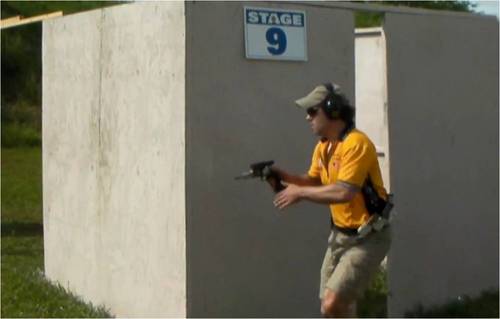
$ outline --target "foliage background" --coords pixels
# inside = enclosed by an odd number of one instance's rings
[[[41,145],[41,104],[42,98],[41,77],[42,73],[41,48],[42,41],[41,37],[42,23],[33,23],[27,25],[4,29],[1,33],[1,101],[2,147],[8,147]],[[19,15],[26,18],[62,10],[65,15],[118,4],[121,2],[85,1],[68,2],[58,1],[1,1],[1,19]]]

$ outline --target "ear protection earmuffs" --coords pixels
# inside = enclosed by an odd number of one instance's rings
[[[340,119],[344,121],[349,124],[353,122],[354,113],[354,109],[351,107],[349,102],[343,95],[335,93],[334,86],[330,83],[323,83],[324,87],[328,90],[328,94],[322,104],[323,109],[328,118],[332,119]]]
[[[328,93],[323,103],[323,107],[326,114],[330,119],[338,119],[340,115],[340,110],[338,98],[337,98],[333,87],[331,83],[323,83],[324,87],[327,89]]]

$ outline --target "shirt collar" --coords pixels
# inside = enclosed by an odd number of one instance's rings
[[[340,136],[339,141],[343,141],[350,132],[355,128],[354,125],[355,124],[348,124],[341,133]]]

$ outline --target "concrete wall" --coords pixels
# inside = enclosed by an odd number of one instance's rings
[[[384,184],[387,190],[390,191],[389,165],[388,130],[387,103],[387,69],[385,36],[382,28],[367,28],[363,29],[356,29],[355,50],[355,75],[356,97],[356,127],[365,132],[370,138],[376,146]]]
[[[179,2],[164,3],[145,3],[117,7],[80,14],[44,22],[43,31],[43,179],[45,266],[46,275],[94,304],[103,304],[118,316],[186,316],[185,257],[185,152],[184,108],[185,102],[185,45],[184,4]]]
[[[307,171],[316,141],[305,120],[305,114],[293,105],[293,101],[306,94],[319,83],[332,80],[342,85],[349,98],[354,99],[354,50],[353,17],[351,11],[322,8],[296,4],[252,3],[247,5],[306,10],[308,22],[308,62],[255,61],[244,59],[243,3],[138,3],[75,15],[43,23],[43,141],[45,260],[47,276],[95,304],[105,304],[116,316],[319,316],[318,286],[320,269],[329,230],[328,207],[303,203],[281,214],[272,205],[273,195],[267,185],[258,181],[236,182],[233,178],[255,161],[273,159],[283,167],[298,172]]]
[[[465,18],[449,16],[433,16],[394,14],[386,14],[384,27],[387,39],[388,69],[389,132],[391,155],[391,186],[395,194],[398,214],[393,230],[393,243],[389,258],[390,314],[399,317],[420,301],[424,306],[445,301],[463,294],[475,295],[489,287],[498,287],[499,255],[498,236],[499,232],[498,179],[498,21],[494,18]]]
[[[248,168],[248,164],[260,160],[274,159],[282,167],[301,173],[308,169],[312,152],[316,142],[305,120],[305,113],[294,106],[293,100],[306,94],[320,83],[333,80],[342,85],[350,98],[354,98],[354,25],[352,12],[297,4],[228,2],[222,3],[186,3],[187,35],[186,144],[186,182],[188,246],[188,315],[208,317],[308,317],[320,315],[318,298],[319,272],[326,244],[329,228],[328,208],[320,205],[300,204],[281,213],[274,208],[272,202],[273,194],[267,186],[258,181],[233,181],[234,176]],[[307,15],[308,62],[259,61],[245,59],[243,12],[243,5],[258,7],[267,7],[305,10]]]

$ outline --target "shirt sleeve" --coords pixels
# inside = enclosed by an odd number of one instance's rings
[[[308,172],[308,175],[313,178],[320,178],[321,171],[322,165],[321,166],[320,148],[320,144],[319,142],[316,146],[312,156],[311,165]]]
[[[360,142],[353,145],[346,150],[345,151],[341,159],[341,163],[337,178],[338,181],[344,182],[361,188],[367,177],[372,158],[373,152],[367,143]]]

